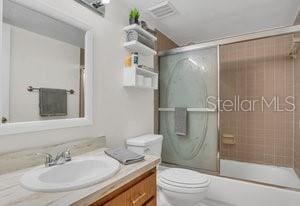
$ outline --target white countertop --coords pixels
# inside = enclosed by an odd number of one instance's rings
[[[55,206],[78,205],[88,205],[100,199],[106,195],[129,182],[147,171],[155,167],[159,164],[159,158],[151,156],[146,156],[145,161],[130,165],[122,165],[120,171],[113,177],[108,180],[90,187],[78,190],[71,191],[67,192],[53,193],[47,193],[33,192],[25,189],[20,186],[19,180],[24,173],[32,169],[32,168],[21,170],[14,172],[6,174],[0,176],[0,205],[3,206],[9,205],[18,206],[39,206],[46,205]],[[100,149],[93,152],[88,153],[85,155],[104,155],[104,149]]]

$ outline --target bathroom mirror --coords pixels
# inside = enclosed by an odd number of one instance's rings
[[[90,31],[90,27],[70,16],[51,9],[51,7],[40,1],[1,0],[2,10],[2,45],[0,103],[0,111],[1,123],[0,134],[7,134],[63,127],[79,126],[83,125],[90,124],[91,120],[90,109],[91,111],[91,98],[92,50],[92,36]]]

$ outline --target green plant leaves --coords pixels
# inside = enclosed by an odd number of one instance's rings
[[[140,15],[140,13],[138,9],[136,8],[135,8],[131,10],[129,16],[130,19],[139,19]]]

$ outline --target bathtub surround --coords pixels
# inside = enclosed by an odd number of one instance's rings
[[[153,131],[153,91],[145,92],[137,90],[127,90],[122,87],[122,81],[123,73],[122,69],[123,63],[123,59],[128,53],[122,46],[124,35],[122,28],[128,24],[127,17],[129,10],[126,4],[121,1],[112,1],[106,8],[106,16],[103,18],[72,0],[61,1],[59,0],[47,0],[43,1],[59,11],[89,24],[93,27],[94,41],[94,74],[93,115],[94,117],[92,126],[53,130],[14,135],[0,136],[0,153],[7,153],[30,148],[41,147],[89,137],[95,137],[106,136],[108,147],[122,146],[126,138],[144,133]],[[0,16],[2,17],[1,11]]]
[[[294,86],[295,102],[296,108],[294,116],[294,165],[295,171],[299,177],[300,179],[300,62],[299,49],[298,51],[297,57],[294,61],[294,65],[295,69],[294,74],[294,80],[295,78]],[[296,18],[294,25],[300,25],[300,12],[299,12]],[[298,38],[300,37],[300,33],[294,35]]]
[[[295,58],[295,86],[294,84],[295,100],[296,108],[294,118],[294,127],[295,131],[294,136],[294,166],[295,170],[299,177],[300,179],[300,61],[299,50],[298,53],[296,60]]]
[[[280,97],[280,107],[289,106],[281,100],[288,96],[294,96],[294,61],[287,56],[292,42],[292,35],[284,35],[282,36],[272,37],[220,46],[220,95],[221,100],[233,100],[234,96],[239,96],[241,99],[252,100],[264,98],[270,100],[275,96]],[[254,112],[232,111],[228,112],[224,111],[220,113],[221,127],[221,134],[232,134],[236,139],[236,145],[221,144],[221,159],[235,160],[246,162],[280,166],[294,168],[294,112],[279,112],[269,109],[262,111],[258,105]]]
[[[18,151],[2,154],[0,156],[0,175],[12,172],[18,170],[44,164],[44,156],[38,156],[37,153],[48,153],[54,156],[59,152],[61,152],[67,149],[70,149],[71,155],[74,156],[80,155],[89,152],[100,149],[105,147],[106,145],[105,137],[99,137],[95,138],[86,138],[78,140],[73,141],[69,141],[65,143],[61,143],[42,147],[32,148]]]

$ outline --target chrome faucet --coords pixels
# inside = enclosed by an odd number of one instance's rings
[[[72,160],[71,156],[70,149],[68,149],[62,152],[57,153],[56,157],[54,159],[53,156],[51,154],[47,153],[37,153],[37,155],[41,155],[45,156],[45,167],[49,167],[57,165],[59,165],[63,164]]]

